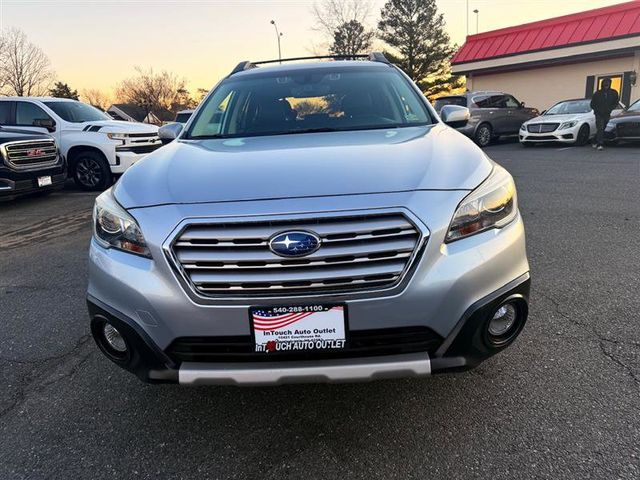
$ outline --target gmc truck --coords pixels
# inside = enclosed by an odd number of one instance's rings
[[[6,126],[16,130],[35,131],[48,134],[56,140],[61,153],[67,160],[69,174],[81,189],[93,191],[100,191],[109,187],[113,182],[114,177],[124,173],[128,168],[151,152],[162,146],[156,126],[139,123],[113,120],[105,113],[87,104],[74,100],[49,97],[0,97],[0,126]]]
[[[33,132],[29,133],[0,127],[0,201],[10,200],[18,196],[35,192],[49,192],[63,188],[67,175],[66,167],[64,159],[59,153],[54,139],[49,136]]]

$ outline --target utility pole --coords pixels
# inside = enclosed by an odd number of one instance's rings
[[[279,32],[277,25],[275,21],[276,20],[271,20],[271,22],[270,22],[274,27],[276,32],[278,47],[278,58],[281,64],[282,57],[281,52],[281,38],[283,34]]]
[[[476,34],[480,33],[479,32],[479,11],[480,10],[476,9],[473,11],[476,15]]]

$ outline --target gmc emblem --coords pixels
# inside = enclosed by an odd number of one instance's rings
[[[34,148],[36,149],[27,150],[26,154],[28,158],[29,157],[33,157],[42,156],[44,152],[40,149],[38,148]]]

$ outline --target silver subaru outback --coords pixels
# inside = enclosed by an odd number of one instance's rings
[[[523,329],[528,314],[529,275],[524,232],[513,179],[507,171],[489,159],[473,142],[453,129],[469,120],[466,107],[444,106],[440,118],[409,78],[378,53],[366,57],[308,62],[242,62],[214,88],[187,123],[167,126],[161,134],[173,141],[130,168],[113,188],[95,200],[88,297],[92,334],[106,357],[145,381],[156,383],[269,385],[293,382],[338,382],[425,375],[469,369],[510,345]]]

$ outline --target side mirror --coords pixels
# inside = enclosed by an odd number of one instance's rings
[[[453,128],[460,128],[466,126],[470,118],[471,114],[469,109],[465,107],[453,105],[447,105],[442,108],[440,115],[443,122]]]
[[[50,118],[45,118],[47,119],[36,119],[32,122],[34,126],[47,129],[48,132],[55,132],[55,125],[56,125],[54,120]]]
[[[525,108],[526,106],[525,102],[520,102],[520,108]]]
[[[159,128],[158,133],[160,139],[164,145],[170,143],[178,137],[181,133],[183,129],[183,125],[180,123],[170,123]]]

